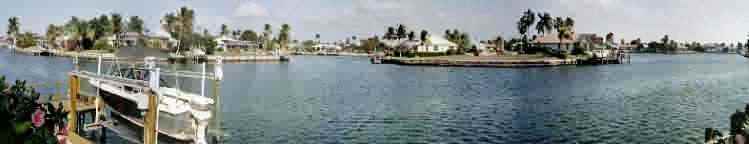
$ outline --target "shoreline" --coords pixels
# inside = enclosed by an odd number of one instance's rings
[[[214,63],[219,56],[223,56],[223,62],[228,63],[257,62],[283,62],[292,60],[289,56],[277,55],[279,56],[269,55],[202,55],[204,56],[199,56],[161,57],[157,57],[156,60],[162,62],[203,62]],[[44,56],[57,57],[76,58],[83,60],[97,60],[101,56],[103,61],[113,61],[117,60],[126,61],[140,61],[131,58],[123,57],[118,57],[113,53],[108,52],[104,53],[96,51],[79,51],[81,52],[54,50],[47,50],[36,48],[17,48],[3,47],[8,49],[12,52],[35,56]]]
[[[620,64],[624,61],[615,59],[598,59],[574,57],[572,58],[561,59],[553,57],[528,55],[522,56],[511,56],[507,57],[487,56],[447,56],[433,57],[413,58],[391,57],[386,57],[382,58],[382,63],[385,64],[408,65],[419,66],[432,66],[455,67],[482,67],[505,68],[517,68],[540,67],[550,67],[568,65],[586,65],[609,64]]]

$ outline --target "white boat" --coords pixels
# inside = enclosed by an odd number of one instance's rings
[[[211,98],[192,93],[182,91],[178,89],[169,87],[162,83],[157,82],[156,86],[150,86],[153,92],[158,98],[158,107],[157,128],[160,138],[167,138],[167,140],[174,141],[181,143],[190,143],[203,144],[207,143],[206,134],[209,121],[213,118],[212,109],[215,101]],[[119,83],[89,79],[89,83],[93,86],[99,89],[99,94],[105,104],[111,108],[111,114],[119,118],[118,122],[124,121],[134,126],[143,128],[145,114],[148,108],[148,96],[143,89],[135,88]],[[128,68],[121,69],[109,76],[127,79],[146,81],[153,85],[152,77],[158,79],[159,72],[155,77],[150,75],[155,70],[146,68]]]

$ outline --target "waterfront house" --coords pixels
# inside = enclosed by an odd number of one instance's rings
[[[229,52],[229,51],[236,52],[245,51],[251,49],[255,49],[259,48],[259,44],[249,41],[247,41],[237,40],[231,37],[227,36],[220,36],[214,39],[215,40],[217,44],[217,48],[218,48],[224,51]]]
[[[603,44],[604,44],[604,38],[597,35],[598,34],[590,33],[581,33],[576,36],[577,40],[577,47],[584,49],[586,51],[597,49],[605,48]]]
[[[61,40],[61,45],[63,49],[71,51],[72,50],[77,50],[75,49],[79,48],[79,44],[76,38],[71,34],[65,34]]]
[[[136,46],[138,41],[138,39],[142,38],[142,36],[140,33],[136,32],[126,32],[119,34],[117,41],[119,41],[119,44],[127,47],[132,46]]]
[[[569,52],[573,48],[575,43],[576,43],[576,35],[572,35],[572,37],[570,38],[565,38],[560,41],[556,34],[550,34],[546,35],[537,37],[533,40],[534,45],[538,47],[543,47],[548,48],[554,51],[564,51]]]
[[[313,50],[323,52],[338,52],[342,50],[342,48],[341,46],[334,43],[319,43],[313,46],[312,45]]]
[[[428,36],[426,40],[427,41],[424,41],[422,45],[417,48],[417,52],[441,53],[447,52],[448,50],[453,49],[457,49],[457,44],[454,43],[449,41],[443,37],[441,36]]]
[[[149,46],[151,48],[156,48],[164,50],[170,50],[175,42],[176,44],[177,42],[177,40],[170,37],[170,36],[167,32],[161,31],[158,32],[149,34],[147,37],[147,46]]]

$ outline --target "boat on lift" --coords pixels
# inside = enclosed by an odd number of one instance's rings
[[[152,56],[147,62],[147,67],[133,67],[118,69],[106,75],[112,77],[126,79],[148,83],[150,88],[154,95],[158,96],[158,104],[157,129],[160,137],[166,136],[166,140],[178,143],[192,143],[203,144],[207,143],[206,134],[209,121],[213,118],[212,111],[215,103],[213,99],[202,94],[197,94],[183,91],[177,88],[171,87],[162,79],[159,78],[161,74],[169,75],[168,72],[163,72],[158,68],[155,67],[154,59]],[[142,88],[133,87],[123,84],[112,82],[93,80],[88,81],[94,87],[99,89],[99,94],[106,105],[111,108],[111,115],[119,122],[125,122],[131,126],[143,128],[145,115],[148,108],[148,100],[149,94]],[[183,76],[193,75],[194,78],[202,76],[204,81],[207,75],[204,70],[203,74],[184,72],[177,75]],[[216,72],[220,74],[220,66]],[[202,87],[203,92],[205,80]],[[218,65],[221,63],[219,58]]]

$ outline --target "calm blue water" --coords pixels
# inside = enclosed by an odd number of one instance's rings
[[[511,69],[442,67],[420,67],[389,65],[370,65],[366,58],[344,57],[295,57],[288,63],[226,64],[224,68],[226,78],[221,85],[221,126],[225,134],[226,143],[697,143],[703,141],[704,127],[728,128],[728,115],[749,101],[749,60],[736,55],[703,54],[687,55],[634,55],[632,64],[614,65]],[[0,74],[40,82],[66,79],[64,74],[72,68],[70,60],[58,58],[19,56],[1,52],[0,57]],[[196,65],[174,65],[166,67],[197,70]]]

